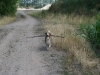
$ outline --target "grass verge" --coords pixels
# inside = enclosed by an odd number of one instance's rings
[[[1,17],[0,20],[0,26],[3,25],[10,23],[16,20],[16,18],[11,16],[3,16],[5,17]]]
[[[52,46],[53,46],[62,50],[63,50],[67,51],[66,55],[66,59],[64,60],[68,60],[66,62],[66,70],[68,71],[72,71],[73,73],[73,75],[78,75],[76,74],[82,73],[86,75],[100,75],[99,69],[100,69],[99,63],[99,59],[97,59],[91,47],[90,46],[89,42],[84,38],[81,36],[76,34],[79,32],[78,30],[80,26],[80,23],[94,23],[95,19],[95,17],[87,17],[83,15],[84,16],[77,16],[79,15],[75,16],[74,14],[68,15],[56,14],[58,15],[52,14],[47,14],[46,12],[46,15],[41,15],[41,13],[39,13],[39,17],[37,14],[38,17],[42,18],[42,22],[43,26],[47,32],[48,29],[49,30],[50,30],[52,34],[56,35],[65,36],[64,40],[63,38],[61,38],[53,37],[52,40]],[[34,15],[33,13],[32,15]]]

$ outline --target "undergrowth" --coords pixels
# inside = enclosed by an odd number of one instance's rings
[[[69,14],[67,13],[71,14],[74,13],[80,15],[88,15],[86,16],[90,15],[91,16],[95,14],[100,10],[100,6],[99,3],[100,1],[98,0],[58,0],[57,2],[53,4],[49,10],[49,12],[57,13],[61,12],[59,13],[64,13],[67,14],[65,13]]]
[[[80,25],[80,29],[82,33],[82,36],[86,38],[91,44],[91,48],[92,47],[94,51],[98,58],[99,56],[100,58],[100,50],[99,52],[100,48],[100,17],[99,19],[100,15],[97,15],[97,19],[95,23],[93,24],[82,24]]]

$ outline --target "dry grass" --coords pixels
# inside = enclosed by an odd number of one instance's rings
[[[88,16],[87,17],[83,15],[80,16],[78,15],[71,14],[69,17],[67,14],[67,22],[71,25],[78,25],[79,27],[79,24],[84,23],[90,23],[93,22],[91,23],[95,22],[94,18],[96,17],[92,17]]]
[[[0,18],[0,26],[3,25],[10,23],[16,20],[16,18],[14,17],[9,16],[5,16],[5,17]]]
[[[90,18],[92,17],[88,17],[88,18],[84,16],[77,16],[69,15],[71,16],[64,15],[60,15],[60,14],[56,16],[53,14],[51,14],[47,16],[43,21],[44,28],[47,30],[50,30],[52,34],[57,35],[65,36],[64,40],[63,38],[61,39],[62,38],[53,37],[53,42],[52,42],[55,47],[65,50],[70,53],[72,54],[68,57],[70,58],[67,57],[67,60],[69,61],[65,62],[69,65],[72,61],[73,63],[74,59],[77,60],[78,63],[80,63],[83,69],[90,68],[98,67],[96,66],[99,64],[99,60],[96,58],[94,53],[89,44],[87,41],[85,41],[87,40],[79,35],[74,34],[76,33],[80,23],[84,23],[85,21],[85,23],[94,22],[94,17]]]

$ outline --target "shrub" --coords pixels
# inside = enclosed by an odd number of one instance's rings
[[[56,12],[54,11],[64,13],[70,13],[83,14],[89,15],[90,14],[95,14],[98,9],[99,11],[100,6],[98,2],[100,1],[97,0],[58,0],[57,2],[52,5],[49,11]]]
[[[80,29],[82,33],[82,36],[86,38],[87,38],[87,39],[91,44],[91,45],[94,49],[94,51],[99,58],[100,56],[100,50],[99,52],[100,48],[100,20],[97,19],[96,23],[94,24],[81,24]],[[100,18],[100,15],[99,16]]]
[[[7,15],[14,15],[16,11],[16,6],[17,0],[1,0],[0,3],[0,16]]]
[[[50,6],[52,7],[50,7],[49,11],[56,13],[60,12],[62,10],[61,5],[64,3],[62,1],[58,1],[54,4]]]

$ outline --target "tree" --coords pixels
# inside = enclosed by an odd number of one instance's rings
[[[17,0],[1,0],[0,3],[0,16],[7,15],[14,15],[16,11],[16,8],[17,4],[16,6]]]

